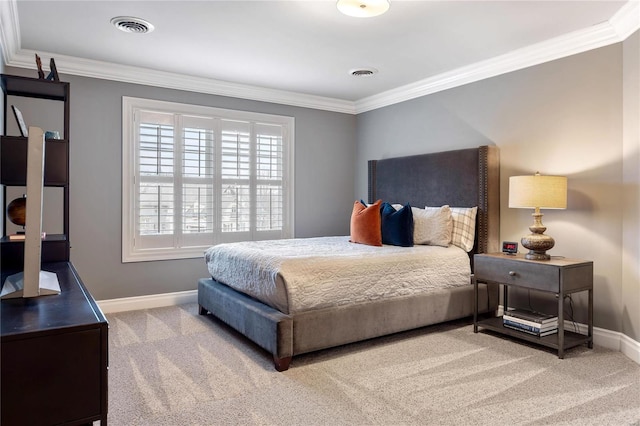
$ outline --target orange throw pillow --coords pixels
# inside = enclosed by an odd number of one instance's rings
[[[354,202],[350,225],[350,242],[376,246],[382,246],[381,224],[381,216],[380,209],[382,201],[379,200],[366,208],[359,200]]]

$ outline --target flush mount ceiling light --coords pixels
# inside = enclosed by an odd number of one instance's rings
[[[124,32],[131,33],[135,33],[142,34],[151,32],[154,30],[154,26],[149,22],[139,18],[127,16],[119,16],[111,19],[110,23],[120,30]]]
[[[386,12],[390,6],[390,0],[337,0],[337,7],[339,11],[346,15],[356,17],[372,17],[380,15]]]
[[[373,68],[356,68],[358,69],[353,69],[349,71],[349,74],[356,77],[366,77],[371,76],[377,73],[378,71],[377,69]]]

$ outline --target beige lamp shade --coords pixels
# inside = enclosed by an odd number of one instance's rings
[[[567,178],[560,176],[544,176],[537,173],[535,175],[529,176],[513,176],[509,178],[509,208],[531,208],[554,209],[566,209],[567,205]]]

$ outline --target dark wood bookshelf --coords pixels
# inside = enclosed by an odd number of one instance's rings
[[[44,187],[59,187],[63,189],[63,214],[62,233],[66,236],[65,241],[48,239],[43,243],[42,258],[43,262],[70,260],[69,226],[69,159],[70,85],[66,82],[58,82],[35,78],[2,74],[0,78],[4,96],[4,131],[5,135],[0,137],[0,183],[2,187],[4,203],[3,210],[2,235],[6,237],[8,221],[6,207],[11,200],[7,197],[7,187],[26,186],[26,173],[28,141],[26,137],[6,135],[7,122],[10,118],[8,96],[53,100],[62,102],[64,111],[62,135],[64,139],[46,139],[45,144],[45,154]],[[3,264],[13,267],[15,262],[23,262],[23,255],[19,253],[24,245],[18,246],[6,238],[0,240]]]
[[[41,245],[41,269],[55,273],[60,285],[60,294],[26,298],[4,299],[0,301],[1,330],[0,357],[2,364],[0,371],[0,420],[1,426],[24,425],[70,425],[91,424],[98,420],[102,426],[107,424],[108,323],[104,315],[78,275],[70,260],[69,215],[69,141],[70,83],[2,74],[0,79],[4,95],[5,135],[9,104],[6,96],[14,96],[61,101],[64,106],[64,126],[61,139],[45,139],[44,186],[63,188],[63,228],[61,234],[47,234]],[[0,181],[4,197],[2,232],[0,247],[2,268],[0,284],[4,285],[6,277],[24,270],[24,240],[11,240],[7,233],[7,205],[13,200],[7,199],[7,187],[26,187],[28,138],[16,136],[0,136]]]

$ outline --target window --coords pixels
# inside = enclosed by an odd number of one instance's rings
[[[123,96],[123,219],[122,242],[123,262],[200,257],[206,248],[217,243],[252,240],[289,238],[293,236],[293,118],[133,98]]]

